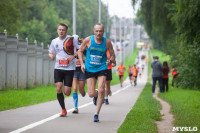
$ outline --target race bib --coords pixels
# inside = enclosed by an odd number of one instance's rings
[[[125,70],[121,69],[120,68],[120,72],[123,72]]]
[[[65,59],[60,59],[59,61],[59,65],[62,66],[68,66],[69,64],[69,60]]]
[[[102,60],[102,56],[90,55],[91,60],[90,63],[91,64],[101,64]]]
[[[77,60],[76,63],[76,67],[82,66],[81,65],[81,64],[79,60]]]

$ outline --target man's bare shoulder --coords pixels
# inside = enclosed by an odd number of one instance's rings
[[[84,39],[85,42],[89,42],[90,41],[90,37],[89,36]]]
[[[111,39],[106,39],[106,47],[108,48],[112,46],[112,44],[110,40]]]

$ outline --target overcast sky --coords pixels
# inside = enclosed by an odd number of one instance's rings
[[[135,14],[133,9],[132,2],[131,0],[100,0],[107,5],[108,2],[109,6],[109,13],[111,16],[116,15],[119,17],[122,17],[131,18],[135,17]]]

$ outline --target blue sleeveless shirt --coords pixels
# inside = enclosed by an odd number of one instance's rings
[[[107,52],[106,43],[106,39],[107,38],[103,37],[102,42],[101,44],[98,44],[95,42],[94,35],[92,36],[90,36],[91,44],[89,48],[87,48],[86,58],[85,65],[85,70],[88,72],[97,72],[108,69],[108,66],[106,65],[107,59],[106,50]]]

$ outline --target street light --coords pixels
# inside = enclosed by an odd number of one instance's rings
[[[73,35],[76,35],[76,0],[73,0]]]

